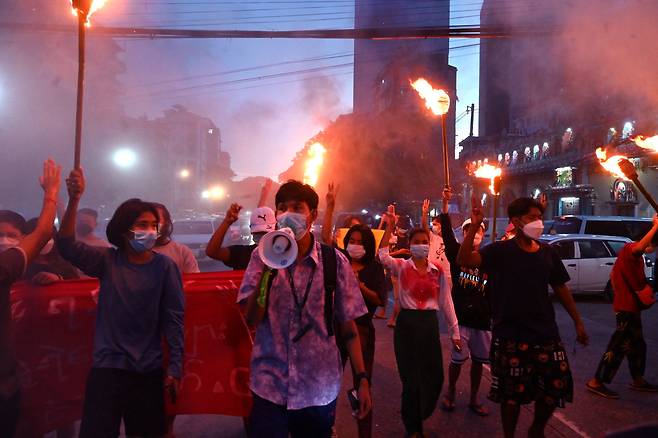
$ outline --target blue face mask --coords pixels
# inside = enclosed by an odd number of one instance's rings
[[[289,228],[292,230],[296,240],[300,240],[304,237],[307,232],[308,228],[307,223],[307,216],[303,214],[299,213],[291,212],[286,212],[277,216],[277,221],[279,228]]]
[[[147,231],[132,231],[134,236],[129,242],[131,246],[136,252],[141,253],[151,250],[155,245],[158,236],[157,232],[153,230]]]

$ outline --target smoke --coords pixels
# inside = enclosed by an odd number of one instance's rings
[[[305,79],[302,84],[302,91],[301,104],[311,118],[313,123],[323,126],[336,117],[341,111],[341,92],[339,84],[334,78],[326,75],[320,75]]]

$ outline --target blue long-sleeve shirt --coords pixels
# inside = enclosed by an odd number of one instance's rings
[[[183,339],[184,299],[181,275],[176,265],[168,257],[155,253],[153,259],[145,264],[133,264],[119,251],[113,248],[92,247],[71,238],[57,240],[57,247],[63,257],[79,268],[86,274],[100,279],[100,287],[94,341],[93,366],[123,369],[141,373],[147,373],[161,368],[163,362],[162,335],[166,338],[171,353],[167,374],[176,377],[181,377],[183,354]]]

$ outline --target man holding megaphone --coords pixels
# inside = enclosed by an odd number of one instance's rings
[[[334,332],[335,326],[344,341],[353,367],[359,376],[357,392],[359,407],[353,414],[358,418],[366,417],[371,408],[369,377],[366,373],[354,319],[368,313],[357,280],[347,259],[343,254],[315,240],[311,232],[311,226],[316,219],[319,197],[312,187],[297,181],[290,181],[281,186],[275,197],[278,230],[267,234],[262,238],[257,251],[253,252],[237,300],[245,305],[249,324],[257,326],[251,362],[250,388],[253,394],[253,405],[247,427],[249,437],[330,437],[335,418],[336,402],[341,383],[342,367]]]

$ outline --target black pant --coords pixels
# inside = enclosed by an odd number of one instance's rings
[[[115,438],[119,435],[121,420],[124,420],[126,436],[154,437],[164,435],[167,429],[166,424],[164,398],[164,380],[163,371],[159,370],[146,374],[111,368],[92,368],[87,379],[83,412],[80,434],[80,438]]]
[[[20,410],[20,402],[21,400],[20,391],[17,391],[6,399],[0,396],[0,437],[5,437],[10,438],[14,436],[18,422]]]
[[[401,409],[403,423],[408,434],[422,432],[422,422],[431,416],[436,406],[444,378],[437,314],[436,310],[414,310],[402,309],[398,317],[394,333],[394,346],[397,365],[403,387]]]
[[[336,400],[324,406],[314,406],[296,410],[290,410],[285,406],[276,404],[252,393],[253,403],[247,426],[247,433],[249,438],[286,438],[290,437],[295,438],[330,438],[335,420]]]
[[[616,315],[616,330],[613,334],[610,340],[607,348],[598,366],[595,377],[600,381],[606,383],[610,383],[617,372],[624,358],[628,358],[628,363],[631,375],[633,379],[638,379],[644,376],[646,361],[646,345],[643,335],[641,318],[640,313],[636,314],[628,312],[618,312]]]

